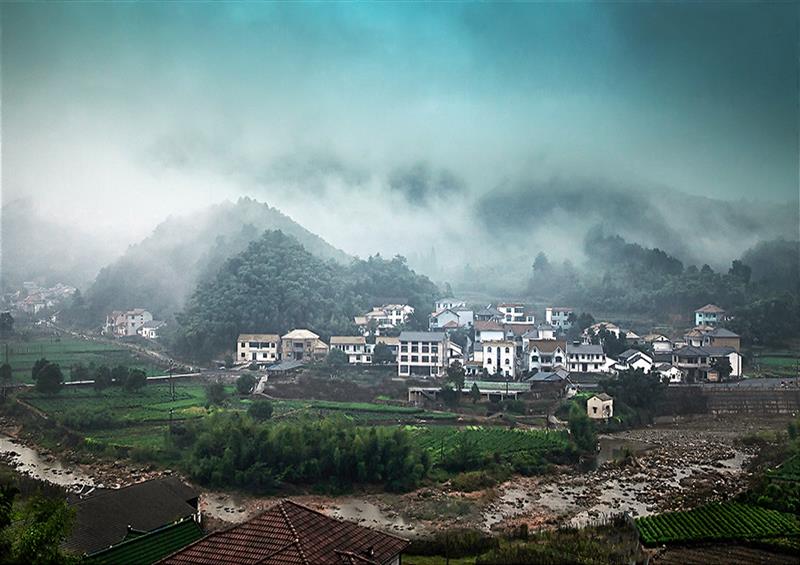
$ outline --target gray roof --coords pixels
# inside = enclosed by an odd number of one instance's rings
[[[548,382],[561,381],[566,379],[566,377],[558,373],[554,372],[538,372],[526,379],[529,382]]]
[[[714,337],[729,338],[737,338],[741,336],[731,331],[724,328],[716,328],[706,334]]]
[[[410,331],[402,331],[399,337],[400,341],[417,341],[440,342],[445,340],[445,333],[441,332],[432,332]]]
[[[605,393],[600,393],[593,396],[596,397],[603,401],[608,401],[614,399],[612,397]]]
[[[297,360],[285,360],[281,362],[267,367],[267,371],[278,372],[287,371],[295,369],[303,365],[303,361]]]
[[[568,354],[576,353],[579,354],[602,354],[604,353],[603,349],[601,345],[593,344],[580,344],[576,345],[568,342],[567,346],[567,350]]]
[[[697,356],[716,357],[728,355],[737,351],[731,347],[711,347],[705,346],[701,347],[687,346],[674,351],[673,354],[681,358]]]

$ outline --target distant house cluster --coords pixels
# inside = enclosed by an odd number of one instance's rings
[[[632,369],[648,374],[656,371],[664,381],[675,384],[690,381],[710,381],[741,377],[740,336],[721,326],[725,311],[713,305],[707,305],[697,311],[718,313],[717,325],[697,325],[675,338],[655,331],[641,335],[610,321],[598,321],[578,334],[569,332],[576,320],[573,307],[548,307],[544,309],[544,321],[538,323],[535,311],[524,303],[508,302],[471,307],[462,299],[446,298],[434,302],[427,331],[410,331],[403,328],[414,309],[404,304],[387,304],[374,308],[363,317],[355,317],[359,330],[357,335],[332,336],[327,342],[308,329],[296,329],[282,336],[275,334],[242,334],[237,341],[236,362],[269,366],[279,363],[322,360],[330,350],[342,351],[351,365],[374,365],[376,346],[385,346],[388,355],[381,355],[381,363],[391,358],[397,366],[397,375],[403,378],[434,379],[443,377],[456,361],[463,366],[466,377],[480,383],[496,380],[568,384],[565,375],[576,381],[576,375],[608,375]],[[397,337],[385,335],[390,330],[400,331]],[[618,354],[620,344],[627,344],[627,349]],[[609,350],[608,341],[614,339],[616,346]]]
[[[157,339],[159,336],[159,330],[167,324],[164,321],[154,320],[152,314],[148,311],[142,308],[137,308],[125,311],[113,311],[107,315],[104,327],[104,334],[116,337],[123,337],[140,336],[149,339]]]
[[[10,311],[22,313],[32,316],[41,314],[45,312],[53,313],[64,301],[75,294],[77,288],[62,283],[58,283],[47,288],[31,281],[23,283],[21,288],[15,291],[4,294],[2,302]]]

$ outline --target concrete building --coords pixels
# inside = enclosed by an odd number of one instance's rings
[[[617,371],[632,369],[640,369],[645,373],[649,373],[653,367],[654,361],[650,355],[634,349],[629,349],[617,356],[617,362],[613,368]]]
[[[158,339],[159,335],[159,330],[166,325],[165,321],[152,320],[144,323],[137,331],[137,334],[144,338],[153,340]]]
[[[590,419],[607,419],[613,417],[613,398],[604,392],[590,397],[587,401],[587,414]]]
[[[305,362],[307,361],[322,360],[326,357],[329,347],[322,341],[318,335],[306,329],[295,329],[281,337],[281,360],[286,361],[292,360]]]
[[[515,345],[513,341],[504,340],[502,341],[487,341],[482,342],[482,349],[483,353],[482,360],[483,367],[489,375],[501,375],[512,379],[516,376],[517,370],[517,361]]]
[[[502,314],[504,324],[533,324],[535,320],[534,312],[521,303],[502,303],[497,305],[497,310]]]
[[[237,341],[236,363],[243,363],[255,362],[261,365],[268,365],[277,363],[280,358],[280,337],[276,334],[239,334]]]
[[[547,323],[561,330],[568,330],[572,325],[568,318],[574,313],[574,308],[562,307],[546,307],[545,312],[545,319]]]
[[[461,308],[466,308],[466,303],[462,300],[454,298],[441,298],[434,303],[434,311],[438,311],[448,309],[453,310]]]
[[[449,365],[449,340],[445,332],[426,332],[402,331],[399,337],[398,370],[398,375],[402,377],[409,377],[414,376],[424,378],[444,376]]]
[[[601,345],[573,343],[567,345],[567,353],[568,365],[567,369],[571,372],[594,373],[601,373],[610,372],[613,361],[610,365]]]
[[[347,355],[349,364],[370,364],[372,361],[371,349],[366,342],[365,336],[332,336],[330,339],[330,350],[337,349],[343,352]]]
[[[529,371],[546,372],[550,372],[560,367],[567,368],[567,346],[565,340],[547,339],[527,341],[526,352],[526,364]]]
[[[731,347],[716,347],[706,346],[698,347],[687,345],[674,351],[672,364],[683,371],[689,381],[708,380],[712,381],[719,380],[719,375],[715,373],[714,368],[722,358],[727,358],[731,368],[730,377],[738,378],[742,376],[742,357],[740,353]]]
[[[695,326],[717,326],[726,320],[726,311],[718,306],[713,304],[708,304],[694,311],[695,319]]]
[[[127,311],[114,311],[106,317],[105,333],[118,337],[126,337],[138,335],[138,331],[145,323],[153,321],[153,315],[148,311],[141,308],[138,308]]]

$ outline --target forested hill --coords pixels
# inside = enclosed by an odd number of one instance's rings
[[[430,280],[411,271],[401,257],[386,260],[378,256],[363,260],[356,260],[345,266],[330,260],[324,261],[307,251],[296,239],[278,231],[267,231],[257,240],[250,243],[246,250],[226,260],[215,276],[199,284],[184,310],[177,317],[179,326],[173,340],[174,347],[180,354],[200,360],[208,360],[214,355],[232,348],[239,333],[283,333],[294,328],[307,328],[326,338],[332,335],[354,333],[353,317],[388,296],[405,300],[417,308],[427,312],[436,296],[437,288]]]
[[[227,202],[213,206],[203,213],[168,219],[157,226],[151,235],[138,244],[131,246],[121,258],[100,271],[95,281],[86,294],[87,319],[96,325],[109,310],[141,307],[149,309],[158,319],[180,309],[199,281],[214,274],[226,259],[242,251],[266,229],[278,229],[293,236],[315,256],[344,263],[350,262],[350,257],[269,205],[247,198],[242,198],[235,203]]]

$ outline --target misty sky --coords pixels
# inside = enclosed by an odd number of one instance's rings
[[[793,200],[798,196],[798,4],[792,3],[704,3],[668,4],[366,4],[132,3],[6,4],[2,5],[2,201],[29,196],[47,212],[103,229],[109,238],[128,243],[145,235],[161,219],[246,193],[280,208],[347,251],[365,254],[381,239],[365,241],[363,229],[335,227],[330,200],[347,201],[348,224],[392,226],[392,207],[400,205],[389,187],[399,171],[422,163],[452,179],[454,198],[468,198],[521,178],[579,177],[600,178],[630,186],[660,186],[719,198]]]

